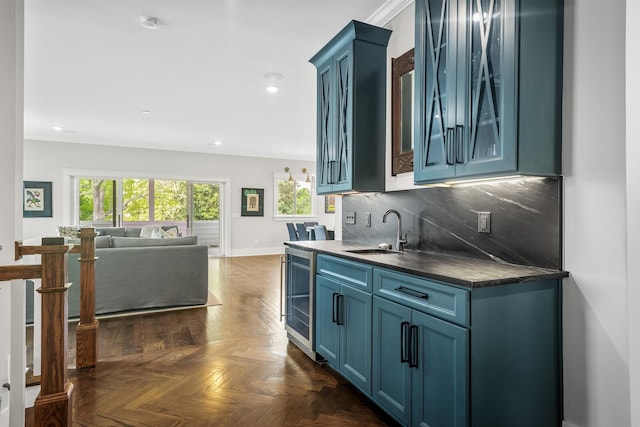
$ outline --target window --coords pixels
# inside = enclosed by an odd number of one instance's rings
[[[298,176],[285,174],[274,174],[274,195],[275,217],[310,217],[315,216],[315,188],[313,180],[309,177],[307,182],[307,175],[302,175]]]

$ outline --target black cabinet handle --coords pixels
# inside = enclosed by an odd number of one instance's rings
[[[335,297],[339,296],[339,293],[335,293],[335,291],[332,295],[332,322],[334,323],[338,323],[338,319],[336,307],[337,306],[336,302],[337,298]]]
[[[344,295],[338,293],[337,298],[337,325],[344,325]]]
[[[428,294],[413,290],[413,289],[408,288],[402,286],[395,288],[396,291],[421,299],[428,299]]]
[[[417,368],[418,366],[419,352],[418,354],[419,349],[418,340],[418,333],[419,331],[418,326],[414,325],[410,327],[410,343],[411,351],[409,365],[412,368]]]
[[[409,342],[408,335],[410,323],[404,320],[401,324],[400,342],[401,354],[401,363],[410,363],[409,352],[410,348],[409,347]]]

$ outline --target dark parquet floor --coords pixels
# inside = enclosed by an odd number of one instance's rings
[[[95,368],[69,372],[70,380],[74,383],[73,408],[74,426],[393,426],[392,421],[377,409],[368,399],[329,368],[315,363],[294,346],[288,343],[279,318],[280,284],[280,256],[256,256],[210,259],[209,287],[223,305],[99,320],[99,365]],[[69,365],[74,366],[75,324],[70,324]],[[33,414],[27,410],[27,427],[32,423]]]

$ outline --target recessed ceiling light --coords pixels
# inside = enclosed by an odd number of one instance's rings
[[[158,18],[153,17],[149,16],[142,16],[140,19],[143,26],[148,29],[157,29],[159,25],[159,21]]]
[[[56,131],[60,132],[64,129],[60,126],[53,126],[52,129]]]
[[[278,82],[284,79],[284,75],[280,73],[274,72],[270,72],[263,75],[267,83],[266,88],[268,92],[273,94],[279,91],[279,86]]]
[[[217,140],[212,142],[207,142],[206,145],[213,146],[213,145],[217,146],[221,146],[222,145],[221,141]]]
[[[140,113],[144,115],[147,115],[151,113],[149,110],[140,110]]]

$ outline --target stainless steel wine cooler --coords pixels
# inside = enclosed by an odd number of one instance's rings
[[[314,316],[315,253],[294,248],[286,247],[284,256],[281,261],[281,291],[282,297],[280,311],[280,315],[284,322],[285,329],[289,340],[316,361],[315,347]]]

